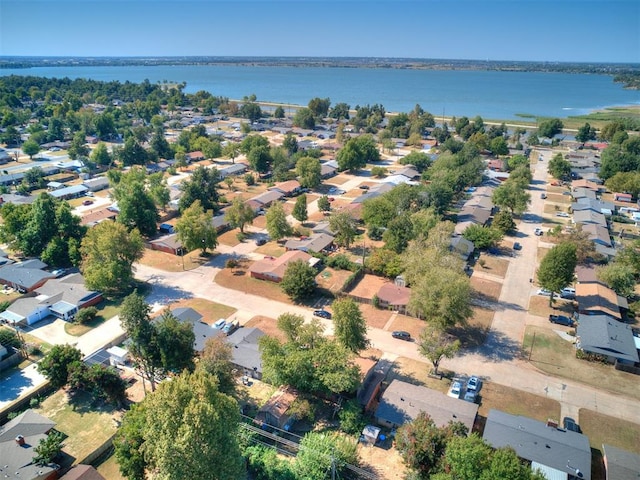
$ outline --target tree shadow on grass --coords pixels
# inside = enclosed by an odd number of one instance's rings
[[[467,354],[479,354],[488,360],[494,362],[510,361],[522,357],[522,350],[521,345],[502,333],[494,330],[489,330],[487,334],[484,342],[480,345],[461,351],[458,355],[463,356]]]

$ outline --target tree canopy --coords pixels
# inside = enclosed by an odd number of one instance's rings
[[[284,210],[282,203],[276,201],[269,208],[266,213],[266,227],[270,237],[272,239],[277,241],[292,234],[292,229],[287,220],[287,216]]]
[[[576,246],[569,242],[564,242],[555,246],[545,255],[540,264],[537,274],[538,281],[541,287],[548,290],[552,293],[550,297],[550,305],[553,300],[553,295],[572,283],[574,279],[574,273],[577,263]]]
[[[206,213],[200,204],[200,200],[195,200],[183,213],[176,223],[177,234],[183,246],[188,252],[199,248],[202,249],[202,255],[206,254],[207,249],[213,249],[218,245],[217,236],[217,230],[213,224],[211,215]]]
[[[283,291],[295,301],[299,301],[310,296],[315,291],[316,285],[315,277],[318,272],[306,262],[302,260],[296,260],[288,264],[280,284]]]
[[[342,298],[334,301],[332,305],[333,313],[334,330],[336,338],[344,347],[353,352],[356,353],[367,348],[369,344],[366,334],[367,332],[367,325],[359,306],[355,301],[349,298]]]
[[[380,154],[373,138],[369,135],[363,135],[358,137],[350,138],[338,152],[336,158],[340,170],[349,170],[353,171],[365,167],[367,163],[379,161]]]

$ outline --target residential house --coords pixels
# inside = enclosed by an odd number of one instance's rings
[[[466,262],[475,250],[475,246],[472,241],[468,240],[461,236],[452,236],[450,244],[449,250],[456,253],[460,256],[462,260]]]
[[[581,198],[576,202],[571,205],[572,211],[591,210],[600,213],[606,216],[610,216],[614,214],[616,209],[614,203],[595,199],[586,198]]]
[[[395,170],[395,175],[401,175],[408,178],[410,180],[414,180],[419,178],[420,177],[420,173],[416,168],[411,165],[407,165],[405,166],[399,170]]]
[[[576,335],[577,340],[576,347],[586,352],[605,356],[611,364],[617,361],[626,364],[634,364],[639,361],[638,352],[631,326],[613,319],[609,315],[579,315],[579,320]]]
[[[594,224],[587,224],[582,226],[582,231],[589,234],[589,240],[590,240],[599,245],[611,248],[613,245],[608,229],[600,225]]]
[[[314,267],[320,260],[300,250],[292,250],[285,253],[281,256],[277,258],[271,257],[266,257],[262,260],[256,262],[251,265],[249,269],[250,277],[270,281],[278,283],[281,282],[287,267],[290,262],[301,260],[308,263]]]
[[[187,153],[185,157],[187,163],[199,161],[204,160],[206,158],[203,152],[199,151],[195,151],[193,152]]]
[[[369,199],[377,197],[393,189],[395,187],[390,183],[383,182],[375,186],[370,188],[368,192],[360,196],[355,198],[351,203],[362,203]]]
[[[329,163],[321,163],[321,178],[323,179],[327,179],[332,177],[336,175],[337,173],[337,168],[328,164]]]
[[[95,468],[89,465],[78,464],[69,470],[64,476],[60,477],[60,480],[106,480]]]
[[[376,400],[381,389],[383,381],[386,377],[386,372],[384,366],[380,365],[376,362],[370,359],[361,357],[356,357],[355,361],[361,370],[361,383],[356,393],[357,400],[365,411],[369,412],[377,405]]]
[[[483,226],[486,225],[491,215],[491,211],[483,208],[477,207],[469,207],[465,206],[458,213],[457,217],[457,221],[461,223],[467,222],[471,222],[474,224]]]
[[[0,476],[4,478],[30,480],[47,480],[57,478],[59,466],[55,464],[37,465],[32,460],[36,454],[35,449],[39,444],[55,427],[56,423],[30,409],[8,422],[0,428]]]
[[[578,265],[575,270],[576,279],[578,283],[586,284],[589,283],[600,283],[597,277],[597,271],[594,265],[588,264],[590,265]]]
[[[57,199],[63,200],[67,200],[80,197],[85,195],[89,190],[86,186],[82,185],[74,185],[62,188],[50,192],[51,196]]]
[[[581,179],[572,181],[571,186],[573,191],[576,191],[576,189],[583,188],[592,191],[596,193],[602,193],[606,191],[605,187],[596,183],[595,182],[583,179]]]
[[[27,204],[31,204],[35,201],[36,197],[32,195],[23,195],[8,193],[4,194],[0,194],[0,205],[7,203],[10,203],[16,205]]]
[[[231,362],[246,375],[259,380],[262,379],[262,369],[261,356],[258,343],[259,339],[266,334],[258,328],[240,328],[227,337],[227,342],[233,346]]]
[[[349,213],[352,218],[357,222],[362,222],[362,203],[353,203],[345,205],[338,210],[343,211]]]
[[[505,161],[501,159],[493,159],[488,161],[487,168],[490,170],[494,171],[503,172],[507,171],[507,167]]]
[[[284,196],[282,192],[275,190],[269,190],[261,194],[251,198],[250,200],[257,202],[261,204],[263,208],[268,207],[274,202],[280,200]]]
[[[382,285],[376,294],[378,298],[380,308],[385,308],[400,312],[405,314],[411,293],[410,289],[402,285],[398,285],[392,282],[387,282]]]
[[[302,237],[299,239],[291,239],[286,242],[285,245],[286,250],[299,250],[305,252],[314,252],[319,253],[329,249],[334,243],[334,236],[323,233],[315,233],[308,237]]]
[[[605,258],[609,261],[613,259],[617,254],[618,252],[615,248],[607,247],[603,245],[596,243],[595,245],[595,249],[596,253]]]
[[[334,232],[331,230],[330,225],[328,221],[321,221],[316,224],[311,230],[313,233],[324,233],[324,234],[333,236]]]
[[[299,395],[295,388],[288,386],[281,386],[259,410],[256,415],[254,422],[264,427],[271,426],[288,431],[296,420],[296,416],[290,410]]]
[[[30,259],[22,262],[4,265],[0,269],[0,284],[7,285],[17,290],[23,290],[27,292],[34,290],[42,285],[49,279],[56,277],[52,273],[44,270],[48,265],[37,259]]]
[[[530,462],[532,470],[540,470],[546,478],[557,480],[563,479],[572,480],[578,479],[591,480],[591,450],[588,438],[580,433],[560,428],[554,423],[550,422],[546,423],[522,416],[513,415],[497,410],[490,410],[486,423],[483,436],[484,441],[495,448],[511,447],[519,457]]]
[[[218,234],[230,228],[230,223],[227,219],[226,214],[226,209],[222,209],[218,214],[212,217],[212,225],[216,230]]]
[[[109,188],[109,179],[105,176],[100,177],[96,177],[88,179],[83,181],[82,185],[84,185],[90,192],[95,192]]]
[[[90,227],[94,226],[101,222],[106,220],[115,221],[118,214],[114,211],[108,208],[104,208],[92,211],[82,216],[80,224]]]
[[[396,428],[415,419],[420,412],[426,412],[433,420],[437,426],[444,427],[452,421],[462,422],[471,433],[474,425],[478,409],[477,404],[454,398],[432,389],[397,380],[393,380],[383,394],[375,413],[376,423],[389,428]]]
[[[275,191],[280,192],[286,197],[291,197],[297,195],[301,189],[301,185],[299,181],[295,180],[290,180],[288,181],[276,183],[273,187],[271,187],[267,190],[271,191]]]
[[[608,444],[603,444],[602,447],[603,458],[606,471],[606,480],[637,480],[640,476],[640,455],[623,450]]]
[[[151,249],[173,254],[174,255],[179,256],[184,254],[184,250],[181,242],[179,239],[177,234],[170,234],[151,241],[149,243]]]
[[[628,203],[632,203],[633,199],[632,195],[627,193],[614,193],[614,201],[616,201]]]
[[[606,314],[618,320],[622,320],[624,311],[628,309],[628,303],[626,299],[616,294],[616,292],[600,283],[578,283],[576,286],[576,297],[579,313],[587,315],[593,315]]]
[[[584,224],[582,225],[590,224],[599,225],[606,229],[607,223],[605,216],[601,213],[590,210],[581,210],[579,211],[573,211],[573,222],[576,224]]]
[[[387,176],[384,180],[384,182],[395,186],[402,184],[413,185],[417,185],[420,183],[410,179],[410,178],[404,175],[396,174]]]
[[[583,188],[578,188],[573,190],[571,194],[574,200],[579,201],[584,198],[596,200],[596,195],[595,191]]]
[[[192,325],[195,337],[194,344],[194,350],[197,352],[201,352],[204,350],[205,344],[208,338],[217,336],[222,334],[220,330],[214,328],[208,324],[202,321],[203,316],[198,312],[192,308],[188,307],[181,307],[170,310],[171,312],[180,323],[190,324]]]
[[[244,173],[248,170],[248,166],[243,163],[238,163],[230,165],[218,167],[218,171],[221,179],[232,176],[236,176]]]

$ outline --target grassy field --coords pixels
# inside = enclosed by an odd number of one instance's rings
[[[498,257],[493,255],[487,255],[486,253],[482,253],[476,263],[478,266],[480,272],[486,273],[497,276],[501,278],[504,278],[509,265],[509,261],[503,258]],[[484,266],[480,267],[481,260],[484,261]]]
[[[481,402],[478,414],[486,419],[490,410],[495,409],[500,410],[513,415],[521,415],[541,421],[545,421],[550,418],[560,421],[561,407],[558,401],[501,385],[490,382],[485,382],[482,386],[480,393],[481,398]]]
[[[72,462],[81,461],[114,434],[117,429],[117,423],[121,418],[122,412],[101,405],[97,406],[93,405],[91,397],[83,392],[78,393],[71,398],[64,390],[59,390],[42,402],[37,412],[56,422],[56,429],[68,437],[64,441],[63,451],[72,458]]]
[[[627,451],[640,454],[640,425],[609,416],[590,410],[582,408],[579,412],[579,424],[585,435],[589,437],[590,445],[595,449],[601,450],[603,443],[612,445]]]
[[[97,471],[107,480],[127,480],[121,474],[114,454],[109,456],[96,466]]]
[[[140,262],[141,264],[166,271],[171,272],[175,272],[194,269],[209,261],[211,257],[200,257],[200,250],[193,251],[183,256],[179,256],[164,252],[149,249],[145,249],[144,254]]]
[[[531,351],[531,363],[544,372],[556,377],[564,378],[583,383],[594,387],[640,400],[640,382],[637,381],[637,377],[632,374],[616,370],[611,366],[577,359],[573,344],[561,338],[554,332],[548,329],[529,325],[526,329],[523,345],[523,350],[528,355]],[[531,350],[534,332],[535,334],[535,341]]]

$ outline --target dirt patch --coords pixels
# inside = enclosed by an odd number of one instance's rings
[[[553,307],[549,307],[549,297],[539,295],[535,295],[530,298],[528,313],[530,314],[546,318],[552,314],[560,314],[570,316],[572,316],[575,310],[573,302],[554,297]]]
[[[243,326],[246,328],[258,328],[262,331],[267,335],[278,339],[282,341],[286,341],[286,336],[282,331],[277,328],[277,320],[269,317],[263,316],[254,316]]]
[[[392,311],[388,310],[379,309],[370,304],[359,304],[361,312],[362,312],[368,326],[372,328],[377,328],[382,329],[390,319],[393,313]]]
[[[287,250],[276,242],[272,241],[265,244],[257,248],[254,252],[260,253],[267,256],[279,257],[285,253]]]
[[[571,202],[572,197],[568,195],[566,195],[555,193],[549,193],[547,196],[547,201],[549,202],[563,204],[570,204]]]
[[[319,287],[331,292],[334,293],[338,292],[343,286],[345,281],[353,272],[346,270],[338,270],[331,268],[325,267],[316,278]]]
[[[480,393],[481,401],[478,414],[482,419],[482,429],[490,410],[495,409],[500,410],[513,415],[521,415],[541,421],[545,421],[550,418],[560,421],[561,407],[558,401],[519,390],[491,382],[483,382]]]
[[[482,253],[476,263],[479,267],[480,272],[486,273],[497,276],[501,278],[505,277],[507,270],[509,266],[509,260],[492,255],[487,255],[486,253]],[[480,266],[481,261],[484,261],[484,266]]]
[[[501,283],[474,276],[472,276],[470,280],[471,286],[475,290],[476,294],[486,301],[497,302],[501,293],[502,285]]]
[[[179,256],[156,250],[152,250],[147,248],[144,252],[143,256],[140,260],[141,264],[166,271],[171,272],[175,272],[195,269],[209,261],[212,257],[200,257],[200,250],[196,250],[188,253],[183,256]]]
[[[560,378],[564,378],[583,383],[599,389],[607,390],[614,393],[628,396],[640,400],[640,383],[635,375],[617,370],[612,366],[577,359],[574,345],[570,342],[563,339],[554,332],[546,328],[530,325],[526,327],[523,345],[523,350],[534,366],[546,373]]]
[[[406,478],[406,467],[403,462],[402,458],[399,453],[395,448],[391,448],[374,446],[368,446],[362,443],[358,445],[358,454],[359,458],[362,463],[361,467],[370,471],[375,472],[376,478],[386,479],[386,480]]]
[[[589,439],[591,447],[600,451],[603,443],[609,444],[627,451],[640,454],[640,425],[609,416],[590,410],[584,408],[579,410],[579,419],[576,419],[584,433]]]
[[[541,247],[537,247],[537,261],[538,263],[541,262],[544,257],[548,252],[550,249],[551,248]]]
[[[354,296],[368,299],[372,299],[377,293],[380,289],[383,284],[388,282],[389,280],[384,278],[372,275],[365,274],[349,293]]]
[[[252,222],[253,227],[260,229],[265,229],[266,227],[266,216],[262,215],[261,215],[254,218],[253,223]]]
[[[354,177],[344,174],[340,174],[330,179],[330,183],[326,183],[325,185],[329,187],[341,185],[352,179]]]

